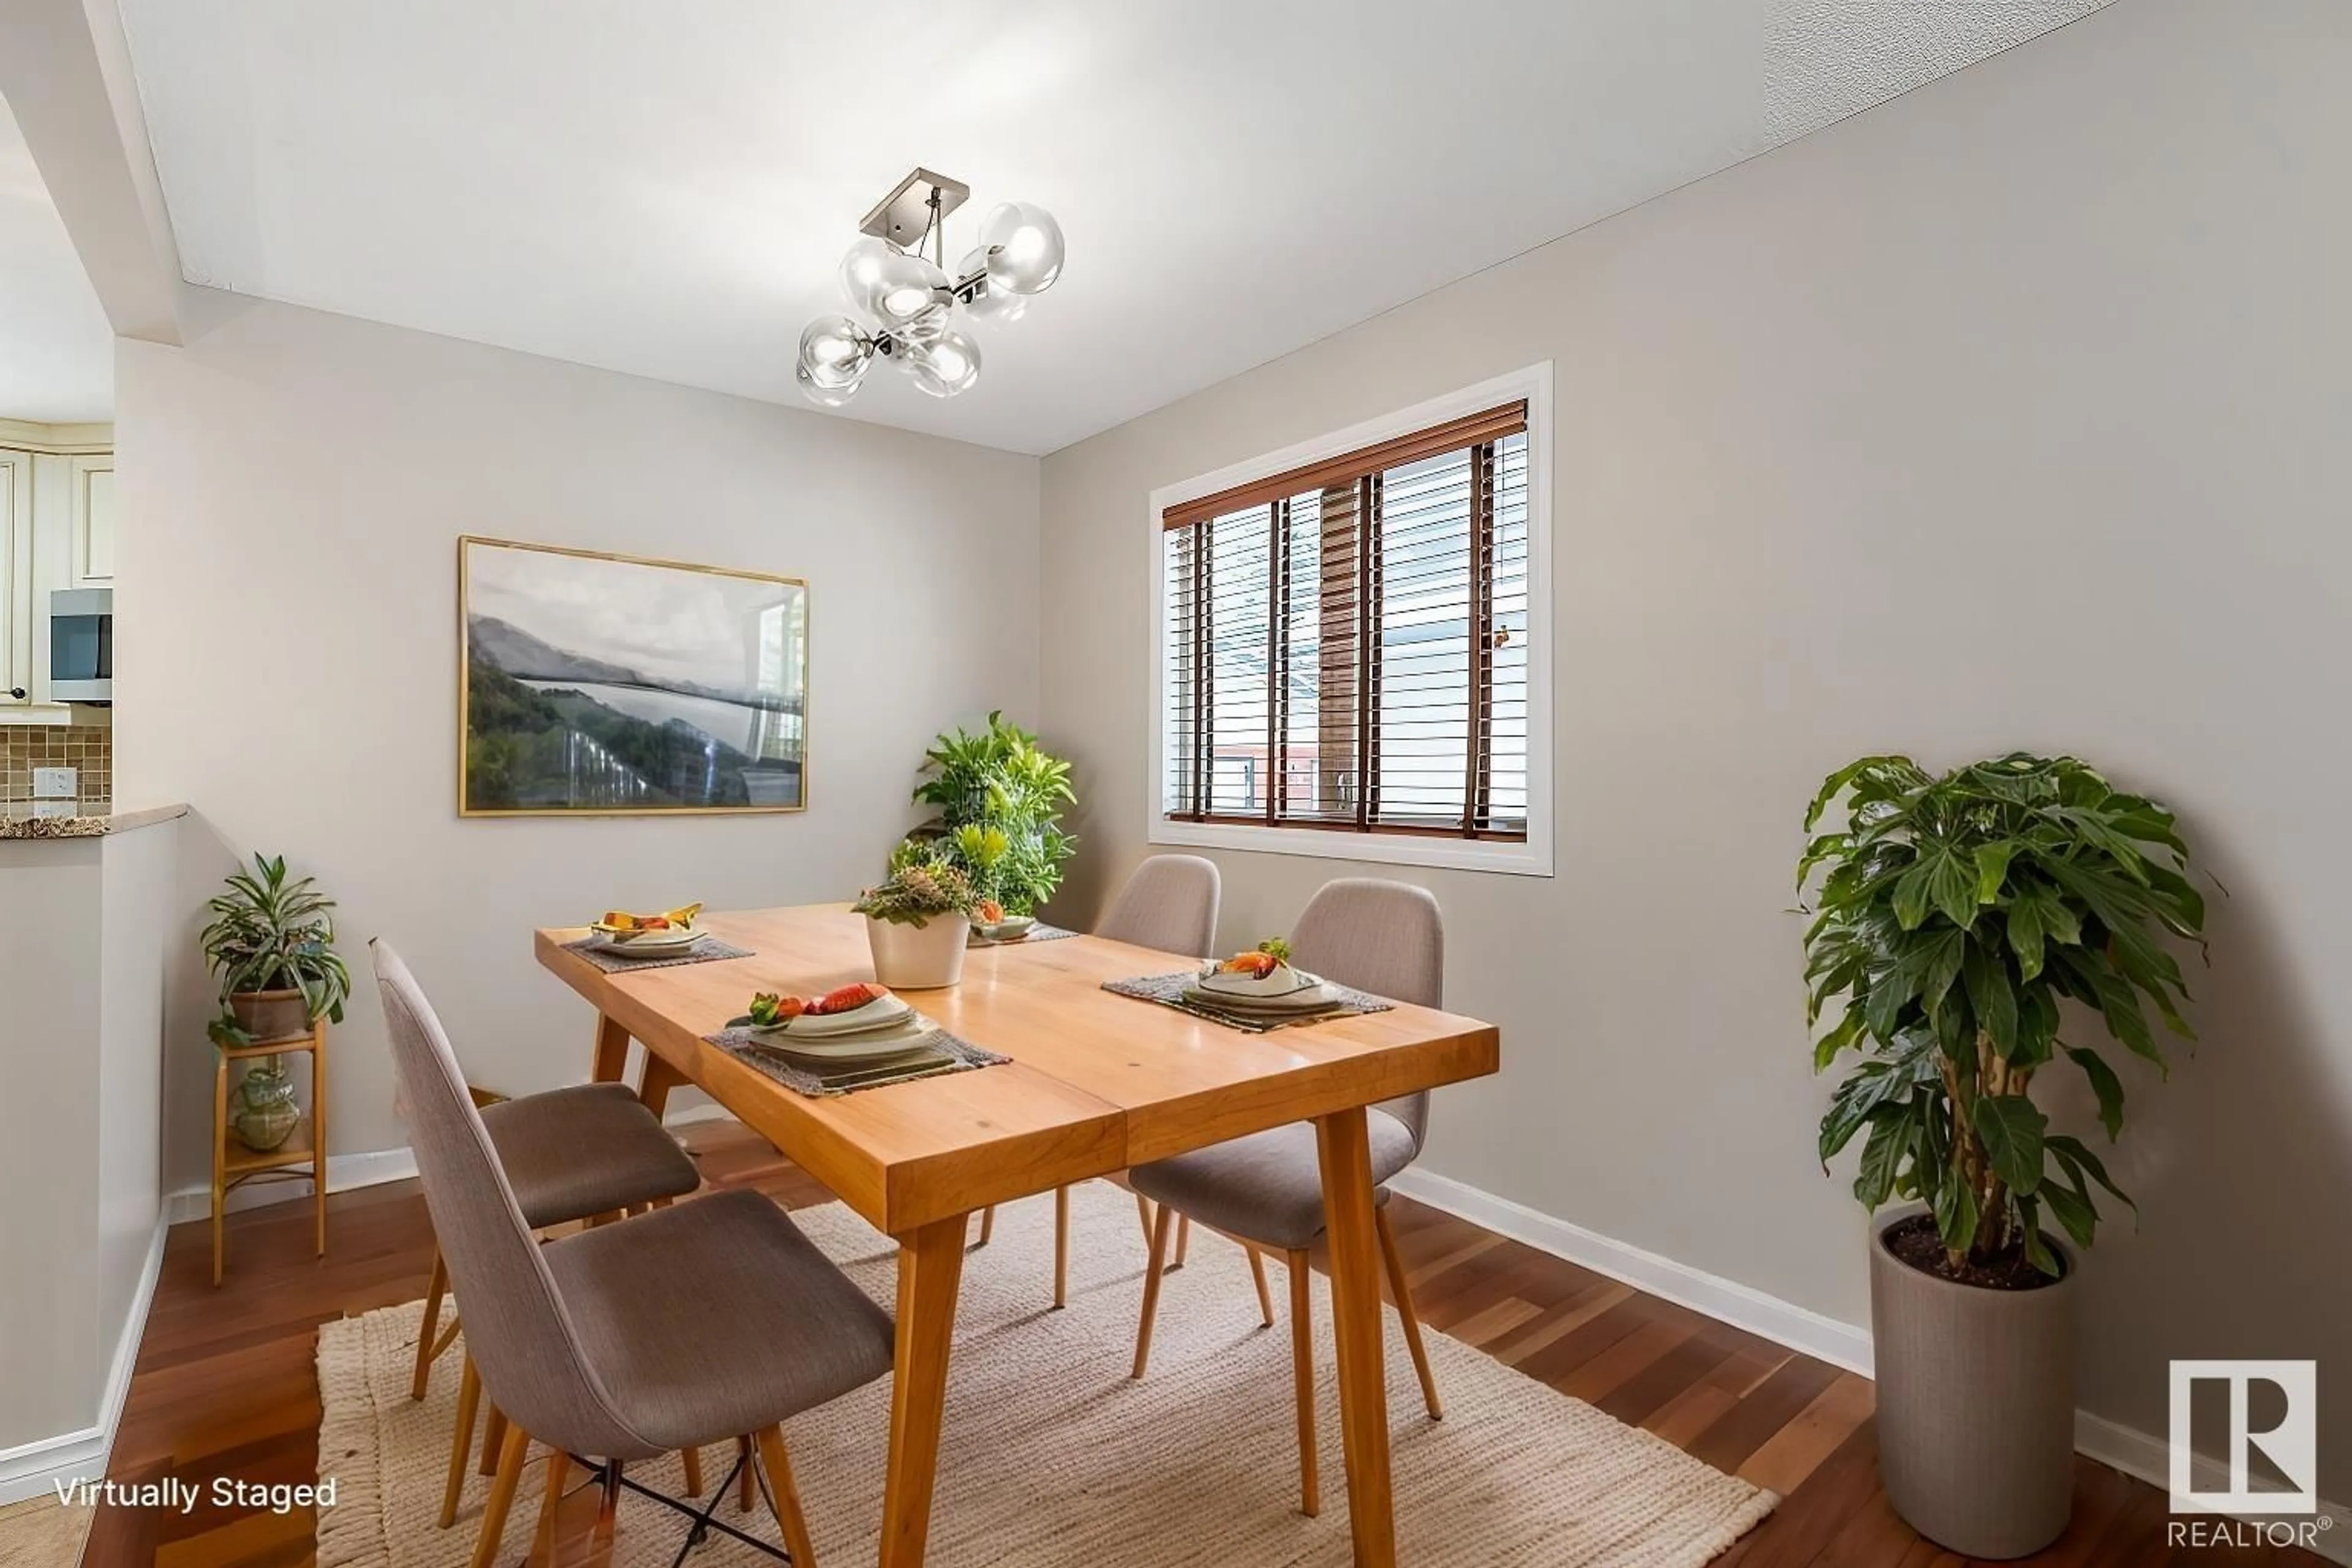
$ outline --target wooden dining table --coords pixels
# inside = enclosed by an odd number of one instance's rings
[[[538,960],[596,1009],[593,1078],[623,1079],[632,1038],[645,1048],[639,1095],[658,1115],[673,1088],[691,1084],[762,1135],[899,1247],[893,1376],[880,1568],[917,1568],[924,1557],[970,1213],[1286,1123],[1314,1121],[1322,1174],[1354,1563],[1381,1568],[1395,1562],[1381,1288],[1366,1114],[1375,1102],[1496,1071],[1498,1031],[1472,1018],[1408,1005],[1255,1035],[1100,988],[1103,981],[1191,969],[1199,960],[1087,936],[973,948],[957,986],[909,994],[918,1006],[957,1037],[1011,1058],[1011,1062],[823,1098],[803,1096],[708,1041],[762,991],[811,996],[874,975],[863,920],[843,904],[703,914],[699,926],[751,956],[609,973],[566,948],[584,929],[539,930]]]

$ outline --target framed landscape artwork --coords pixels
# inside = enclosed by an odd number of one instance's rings
[[[801,579],[467,536],[459,539],[460,709],[459,809],[462,816],[776,812],[806,806],[807,585]]]

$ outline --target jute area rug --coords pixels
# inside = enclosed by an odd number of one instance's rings
[[[1316,1520],[1300,1515],[1286,1284],[1270,1265],[1278,1323],[1264,1329],[1244,1253],[1206,1234],[1164,1286],[1148,1381],[1129,1380],[1146,1251],[1130,1195],[1096,1182],[1074,1190],[1070,1306],[1052,1310],[1053,1204],[1043,1196],[1000,1209],[992,1245],[967,1257],[927,1561],[940,1568],[1022,1564],[1342,1568],[1350,1559],[1328,1280],[1313,1279],[1323,1508]],[[1535,1564],[1580,1568],[1698,1568],[1769,1512],[1779,1500],[1440,1334],[1428,1344],[1447,1417],[1429,1421],[1391,1310],[1386,1335],[1399,1557],[1419,1568]],[[473,1477],[456,1528],[436,1528],[460,1368],[454,1350],[437,1363],[425,1402],[407,1398],[420,1302],[328,1324],[320,1334],[320,1475],[338,1480],[338,1503],[319,1521],[319,1568],[457,1568],[472,1551],[488,1480]],[[820,1561],[831,1568],[876,1563],[889,1400],[887,1378],[786,1424],[787,1444]],[[895,1300],[895,1247],[842,1205],[794,1212],[802,1227],[886,1308]],[[684,1524],[656,1504],[624,1498],[616,1568],[667,1568],[683,1540]],[[528,1552],[543,1476],[536,1453],[509,1521],[502,1563]],[[770,1560],[717,1537],[688,1560],[701,1568],[748,1568]],[[705,1478],[715,1486],[733,1457],[728,1443],[705,1449]],[[643,1477],[676,1496],[683,1480],[674,1457]],[[755,1532],[776,1538],[763,1510]]]
[[[62,1507],[53,1496],[44,1496],[0,1508],[0,1568],[70,1568],[80,1563],[95,1513],[89,1507]]]

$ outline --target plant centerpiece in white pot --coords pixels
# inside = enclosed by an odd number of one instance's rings
[[[318,892],[310,878],[288,881],[285,859],[256,854],[253,872],[241,870],[226,879],[226,889],[206,904],[214,918],[200,933],[201,950],[219,984],[223,1011],[207,1030],[223,1046],[241,1047],[306,1035],[321,1016],[340,1024],[350,988],[349,972],[333,948],[332,901]],[[263,1153],[282,1146],[301,1118],[282,1058],[274,1055],[258,1059],[241,1078],[232,1103],[231,1121],[241,1142]]]
[[[969,876],[933,844],[908,839],[891,852],[885,881],[864,891],[853,908],[865,917],[877,982],[895,990],[949,987],[959,983],[970,931],[969,914],[979,899]]]
[[[1024,920],[1055,891],[1077,842],[1060,826],[1064,808],[1076,803],[1069,763],[1042,750],[1037,736],[992,712],[983,731],[941,733],[925,755],[913,801],[936,808],[938,815],[915,831],[917,838],[936,843],[945,857],[966,871],[978,897],[996,903],[1006,916]]]
[[[1865,757],[1829,776],[1805,817],[1808,835],[1832,805],[1843,805],[1846,826],[1811,838],[1797,872],[1801,892],[1820,870],[1807,940],[1810,1019],[1836,1018],[1813,1048],[1817,1072],[1851,1049],[1862,1058],[1834,1092],[1818,1136],[1822,1163],[1863,1137],[1855,1195],[1872,1212],[1897,1199],[1906,1205],[1873,1224],[1870,1258],[1881,1476],[1894,1508],[1925,1536],[1971,1558],[2015,1558],[2046,1547],[2067,1525],[2073,1486],[2075,1252],[2041,1227],[2048,1218],[2079,1248],[2091,1245],[2099,1217],[2095,1187],[2128,1205],[2089,1145],[2053,1129],[2028,1091],[2045,1068],[2081,1073],[2111,1142],[2123,1126],[2124,1086],[2097,1047],[2115,1044],[2163,1065],[2144,1000],[2177,1036],[2194,1037],[2178,1005],[2189,994],[2163,933],[2198,941],[2205,915],[2172,815],[2147,798],[2118,792],[2083,762],[2013,754],[1932,776],[1904,756]],[[2095,1020],[2105,1039],[2087,1044],[2084,1021]]]

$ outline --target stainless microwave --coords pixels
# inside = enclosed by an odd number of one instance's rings
[[[49,699],[53,701],[104,704],[111,701],[112,625],[111,589],[108,588],[55,590],[50,598],[50,645]]]

